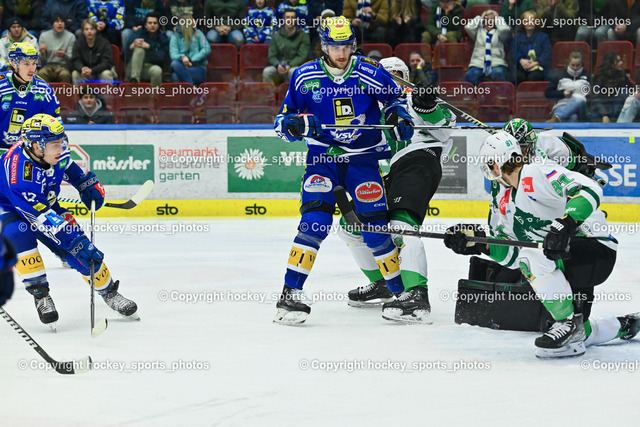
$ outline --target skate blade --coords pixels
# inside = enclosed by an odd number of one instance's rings
[[[272,322],[283,325],[288,325],[292,326],[299,325],[305,322],[307,318],[308,314],[304,312],[298,311],[288,311],[281,308],[277,310],[277,313]]]
[[[560,348],[554,349],[550,349],[538,348],[535,354],[537,358],[542,359],[562,358],[577,357],[582,356],[586,351],[584,344],[581,340],[580,342],[572,343],[566,345]]]
[[[94,327],[92,328],[91,333],[91,337],[94,338],[98,336],[104,332],[107,328],[108,324],[107,319],[103,318],[103,319],[97,321]]]
[[[383,319],[390,321],[401,323],[410,324],[432,324],[433,322],[430,316],[430,312],[423,310],[416,310],[413,314],[409,314],[403,315],[403,311],[400,309],[393,309],[389,309],[383,310],[382,315]]]
[[[389,302],[393,300],[393,298],[381,298],[383,299],[377,298],[379,299],[375,299],[367,301],[362,301],[350,300],[346,303],[351,307],[355,307],[357,308],[364,307],[378,307],[383,304]]]

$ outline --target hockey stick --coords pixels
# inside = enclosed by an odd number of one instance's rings
[[[91,330],[91,337],[95,338],[106,330],[108,323],[106,317],[100,320],[96,326],[95,321],[95,262],[91,259],[90,266],[90,308]],[[95,200],[91,200],[91,228],[90,232],[91,240],[91,244],[95,246]]]
[[[415,237],[445,239],[446,233],[437,233],[386,227],[373,226],[362,223],[355,213],[347,197],[345,189],[340,186],[336,186],[334,190],[334,197],[338,206],[348,225],[355,230],[382,234],[414,236]],[[482,243],[496,245],[535,248],[542,249],[543,243],[499,239],[471,236],[466,236],[468,241],[476,243]]]
[[[382,129],[386,130],[395,127],[393,125],[379,124],[366,124],[362,125],[356,124],[327,124],[322,126],[323,129]],[[458,129],[481,130],[485,131],[489,129],[497,130],[501,130],[503,127],[490,127],[488,126],[484,128],[476,126],[437,126],[415,125],[412,127],[417,130],[428,129],[434,130],[439,129]],[[551,130],[553,128],[545,128],[541,131]]]
[[[84,358],[76,361],[60,362],[57,361],[48,355],[45,351],[1,306],[0,309],[0,314],[20,335],[34,350],[60,374],[75,374],[88,372],[91,368],[92,361],[90,355]]]
[[[155,183],[151,180],[147,180],[133,197],[123,203],[109,202],[105,202],[103,206],[112,208],[123,209],[131,209],[135,207],[143,201],[152,191]],[[60,202],[76,204],[82,204],[81,200],[71,198],[63,197],[59,197],[56,199]]]

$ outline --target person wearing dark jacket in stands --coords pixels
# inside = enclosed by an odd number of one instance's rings
[[[80,98],[78,105],[74,111],[70,113],[66,120],[66,124],[114,124],[114,119],[112,113],[107,110],[104,102],[92,92],[88,86],[80,86]]]
[[[115,80],[117,76],[113,69],[114,65],[110,43],[105,38],[97,37],[97,25],[92,19],[86,19],[82,24],[82,36],[77,39],[74,46],[71,62],[72,64],[72,78],[74,85],[80,80],[98,79],[109,81]]]

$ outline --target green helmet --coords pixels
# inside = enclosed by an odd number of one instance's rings
[[[533,153],[535,151],[537,140],[537,134],[529,122],[520,118],[514,118],[508,122],[503,126],[503,130],[515,137],[522,148],[527,148],[529,153]]]

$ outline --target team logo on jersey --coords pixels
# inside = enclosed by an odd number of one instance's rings
[[[27,181],[32,182],[33,180],[33,164],[27,161],[24,164],[23,177],[24,181]]]
[[[317,103],[321,103],[323,98],[323,95],[321,91],[319,90],[314,90],[313,93],[312,97],[313,101]]]
[[[522,179],[521,182],[524,192],[534,192],[534,190],[532,182],[532,177],[526,177]]]
[[[304,191],[309,192],[330,192],[332,188],[332,183],[328,178],[315,174],[308,177],[305,182],[303,186]]]
[[[498,203],[499,210],[502,215],[505,215],[507,210],[507,205],[509,201],[511,194],[511,188],[510,188],[505,191],[505,192],[504,196],[499,200],[499,205]]]
[[[352,99],[350,98],[336,98],[333,100],[334,108],[335,124],[350,124],[355,117],[355,112]]]
[[[379,200],[383,197],[384,193],[382,186],[378,182],[369,181],[371,182],[366,182],[356,187],[355,192],[355,196],[357,200],[362,202],[371,203],[375,202]]]
[[[3,102],[2,105],[2,110],[4,111],[8,111],[10,107],[11,104],[8,102]]]

